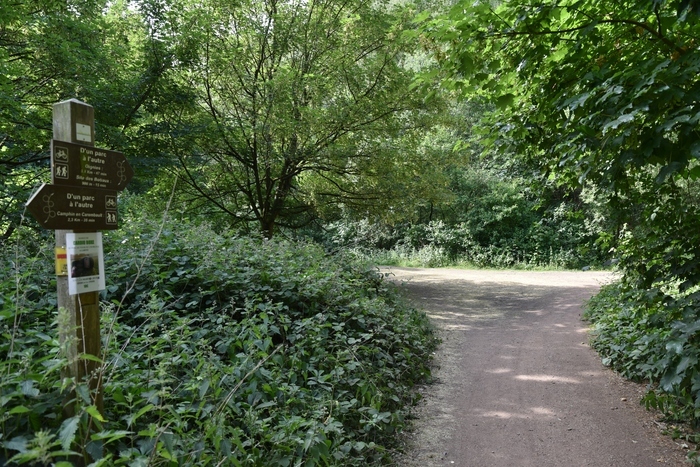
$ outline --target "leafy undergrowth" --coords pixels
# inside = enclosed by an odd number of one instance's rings
[[[50,254],[21,252],[3,260],[0,324],[0,464],[54,463],[60,467],[88,455],[94,465],[224,465],[267,466],[384,464],[390,461],[397,433],[404,427],[408,407],[415,402],[414,385],[429,378],[429,361],[437,341],[424,314],[408,306],[375,269],[340,256],[330,257],[315,245],[222,236],[206,228],[168,223],[162,232],[144,220],[105,235],[108,290],[102,312],[104,414],[100,414],[86,385],[61,376],[62,360],[56,329],[55,281],[50,275]],[[75,416],[66,418],[61,414],[70,394],[74,395]]]
[[[593,325],[592,345],[602,357],[602,361],[629,379],[648,382],[650,389],[642,401],[647,407],[660,410],[673,427],[668,433],[696,445],[700,440],[700,435],[697,430],[700,425],[700,306],[700,293],[696,288],[680,293],[677,284],[658,285],[652,289],[641,290],[626,286],[621,282],[602,287],[600,293],[589,302],[585,316]],[[696,465],[700,465],[697,452],[691,452],[689,457]]]
[[[482,254],[475,254],[459,256],[451,256],[442,249],[428,245],[419,249],[397,247],[391,250],[350,250],[356,257],[377,264],[388,266],[430,268],[441,268],[445,267],[463,269],[504,269],[537,271],[556,270],[580,270],[580,268],[572,268],[568,262],[552,260],[548,262],[522,261],[505,252],[500,252],[495,248],[482,250]],[[592,266],[585,266],[585,270],[591,270]]]

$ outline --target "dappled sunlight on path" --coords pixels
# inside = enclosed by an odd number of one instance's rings
[[[609,373],[588,345],[587,326],[580,318],[582,304],[594,294],[601,284],[613,280],[611,274],[600,272],[556,272],[478,271],[438,269],[384,268],[429,315],[444,340],[436,356],[436,384],[426,389],[424,402],[418,410],[419,422],[413,441],[414,448],[401,465],[422,466],[462,465],[471,467],[490,466],[638,466],[672,464],[684,456],[662,451],[641,427],[624,410]]]

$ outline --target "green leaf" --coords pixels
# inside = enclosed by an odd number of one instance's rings
[[[35,381],[31,380],[24,380],[20,385],[21,390],[24,395],[31,397],[37,397],[40,393],[39,389],[34,387]]]
[[[79,425],[80,417],[76,415],[63,421],[59,430],[59,438],[61,445],[64,450],[69,450],[71,445],[75,438],[75,434]]]
[[[207,378],[200,384],[199,389],[199,397],[200,399],[204,397],[209,388],[210,384],[210,380]]]
[[[8,411],[9,414],[20,414],[30,412],[32,410],[23,405],[15,407]]]
[[[685,374],[686,370],[696,364],[698,360],[696,356],[692,355],[684,355],[678,364],[676,371],[679,374]]]
[[[82,402],[86,404],[90,404],[91,403],[91,399],[90,390],[86,383],[79,383],[81,384],[77,384],[75,389],[77,394],[79,395],[82,400]]]
[[[421,23],[423,22],[430,17],[431,13],[429,10],[424,10],[416,16],[413,20],[414,23]]]
[[[18,436],[4,443],[4,448],[10,450],[14,450],[23,453],[27,452],[28,440],[22,436]]]
[[[501,96],[497,98],[496,102],[496,106],[501,109],[512,106],[514,102],[515,96],[515,95],[510,93]]]
[[[688,176],[690,179],[697,180],[699,177],[700,179],[700,166],[696,166],[688,172]]]
[[[570,50],[566,47],[561,47],[548,57],[550,61],[557,62],[559,62],[563,60],[567,55],[569,51]]]
[[[474,70],[474,61],[470,54],[464,53],[459,57],[460,63],[459,71],[466,76],[471,74]]]
[[[140,417],[154,408],[154,404],[149,404],[140,409],[137,413],[129,417],[128,416],[127,422],[128,426],[131,426]]]
[[[86,406],[85,410],[87,413],[97,420],[101,422],[105,422],[106,421],[95,405],[91,405],[87,407]]]
[[[103,363],[102,359],[96,356],[91,354],[83,353],[84,354],[80,354],[79,358],[84,360],[93,361],[99,363]]]
[[[690,152],[691,157],[695,158],[700,159],[700,141],[697,141],[692,144],[691,143]]]
[[[669,164],[661,168],[656,178],[656,183],[661,184],[665,183],[672,175],[678,172],[686,165],[680,162],[674,161]]]
[[[163,443],[158,443],[158,447],[157,451],[160,456],[170,461],[175,461],[176,457],[165,448],[164,447]]]
[[[102,440],[107,444],[120,439],[124,438],[133,433],[134,432],[123,430],[109,430],[107,431],[102,431],[91,435],[91,440]]]
[[[554,19],[555,20],[561,20],[562,14],[564,8],[559,7],[555,7],[550,10],[549,14],[550,18]]]
[[[609,122],[602,127],[604,132],[609,129],[617,129],[621,124],[628,123],[634,120],[636,112],[625,114],[610,122]]]
[[[681,383],[683,379],[683,374],[679,374],[677,371],[677,366],[675,365],[668,368],[664,374],[660,381],[660,385],[663,390],[670,393],[674,392],[674,387]]]
[[[678,355],[682,354],[685,341],[686,340],[674,340],[668,342],[665,347],[667,351],[672,352]]]

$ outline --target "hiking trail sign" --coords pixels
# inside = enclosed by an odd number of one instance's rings
[[[116,230],[118,226],[117,205],[117,192],[113,190],[107,190],[50,184],[43,184],[33,195],[27,203],[27,208],[45,229],[87,230],[91,231],[104,230]]]
[[[51,143],[51,162],[52,184],[43,184],[31,197],[26,204],[27,208],[44,228],[55,230],[78,230],[85,231],[114,230],[118,229],[117,193],[124,189],[134,175],[133,171],[123,153],[72,142],[53,139]],[[85,141],[88,133],[77,131],[86,125],[76,124],[78,141]]]
[[[52,177],[54,185],[62,185],[122,191],[133,177],[133,171],[122,153],[74,143],[52,140],[51,145],[51,157]]]

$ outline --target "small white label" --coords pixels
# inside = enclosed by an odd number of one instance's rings
[[[88,125],[76,123],[76,137],[78,141],[92,142],[91,133],[91,127]]]

